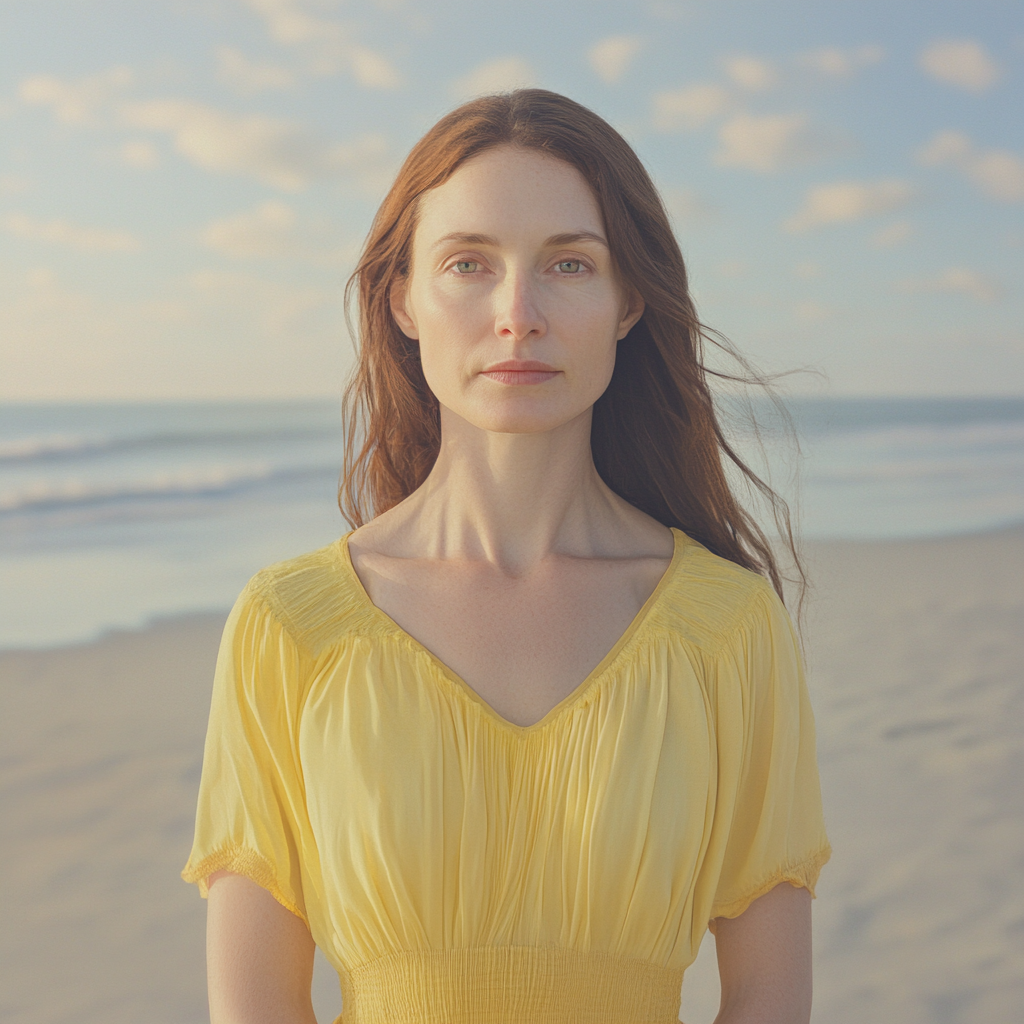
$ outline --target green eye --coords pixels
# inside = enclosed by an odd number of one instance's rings
[[[461,274],[469,274],[475,272],[479,265],[476,261],[458,261],[455,265],[457,272]]]
[[[582,268],[582,265],[580,261],[570,260],[562,261],[558,264],[559,269],[564,273],[571,274],[579,273]]]

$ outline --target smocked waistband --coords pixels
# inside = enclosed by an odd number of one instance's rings
[[[683,971],[666,968],[641,960],[600,953],[579,952],[555,947],[482,947],[433,951],[408,951],[381,957],[342,974],[343,1024],[574,1024],[677,1024]]]

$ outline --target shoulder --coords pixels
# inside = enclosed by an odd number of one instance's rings
[[[784,627],[790,629],[789,618],[784,606],[768,580],[761,575],[713,553],[697,541],[683,535],[680,539],[684,545],[678,555],[657,611],[656,626],[706,651],[719,650],[750,629]]]
[[[370,609],[348,562],[343,538],[327,546],[269,566],[259,571],[250,580],[238,602],[258,607],[288,633],[294,642],[316,655],[325,647],[348,633],[357,632],[371,620]]]

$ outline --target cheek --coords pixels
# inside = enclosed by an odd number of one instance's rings
[[[581,293],[572,304],[568,304],[560,311],[557,321],[550,325],[579,359],[581,369],[600,374],[606,371],[610,374],[615,359],[616,341],[621,314],[620,304],[617,299],[602,293],[594,294]]]
[[[415,289],[412,293],[416,321],[421,340],[429,345],[443,345],[445,349],[462,347],[479,334],[482,328],[488,325],[488,311],[467,291],[435,285]]]
[[[444,404],[450,404],[462,386],[467,356],[472,346],[473,330],[468,321],[464,306],[438,300],[434,297],[425,297],[416,308],[416,319],[419,337],[418,345],[421,364],[425,379],[431,391]]]

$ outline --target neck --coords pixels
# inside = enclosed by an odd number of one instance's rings
[[[600,479],[593,462],[590,443],[591,411],[553,430],[539,433],[512,434],[483,431],[442,407],[442,441],[437,461],[424,484],[401,506],[412,505],[400,519],[419,536],[410,541],[436,558],[462,557],[489,561],[511,574],[521,573],[552,552],[586,557],[605,547],[604,538],[622,516],[621,503]]]

